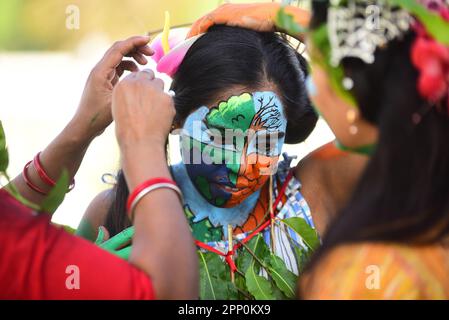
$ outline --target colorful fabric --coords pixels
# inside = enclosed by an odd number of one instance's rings
[[[134,267],[124,260],[114,256],[83,239],[69,234],[61,228],[57,228],[50,224],[50,216],[46,214],[36,214],[18,202],[5,191],[0,190],[0,241],[1,245],[0,256],[0,299],[155,299],[151,281],[145,273]],[[76,287],[75,273],[77,269],[79,273],[79,288]],[[70,277],[73,273],[73,283]]]
[[[189,176],[199,193],[209,202],[215,206],[228,208],[236,206],[265,185],[270,175],[275,169],[284,141],[287,123],[280,99],[272,92],[255,92],[233,96],[210,109],[206,106],[202,106],[194,112],[186,119],[181,135],[181,154]]]
[[[344,245],[332,250],[316,267],[312,274],[303,275],[300,287],[304,298],[309,299],[449,299],[449,252],[440,245],[415,246],[381,243],[377,244],[371,243]]]

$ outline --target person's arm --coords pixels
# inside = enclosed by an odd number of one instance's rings
[[[171,190],[159,189],[148,194],[138,203],[135,213],[136,230],[133,241],[134,245],[129,263],[86,241],[50,224],[50,217],[46,214],[33,214],[4,191],[0,189],[0,241],[2,245],[0,260],[9,262],[0,265],[0,298],[19,299],[155,299],[198,299],[198,270],[195,246],[178,195]],[[128,77],[114,91],[112,106],[123,163],[124,172],[131,191],[144,180],[156,177],[170,177],[165,155],[165,144],[175,112],[172,99],[162,91],[163,85],[162,80],[154,80],[154,73],[142,72]]]
[[[54,181],[58,179],[63,169],[67,169],[71,180],[75,176],[87,149],[94,138],[102,133],[112,120],[111,111],[111,100],[112,90],[125,70],[138,71],[137,65],[132,61],[122,60],[126,56],[132,56],[139,64],[146,64],[147,60],[143,55],[150,55],[154,52],[146,45],[151,38],[145,36],[136,36],[123,41],[116,42],[106,53],[99,63],[95,66],[89,76],[76,114],[57,137],[40,153],[40,161],[47,175]],[[37,192],[27,185],[22,175],[18,175],[13,181],[22,196],[36,204],[40,204],[46,196]],[[50,191],[52,187],[43,182],[32,163],[27,171],[31,182],[44,192]]]
[[[173,190],[165,189],[158,189],[146,195],[138,204],[134,214],[135,235],[133,239],[133,247],[129,261],[151,275],[157,298],[162,299],[182,298],[195,300],[198,296],[198,271],[196,249],[179,197]],[[173,99],[167,94],[163,92],[163,82],[159,79],[155,79],[152,71],[145,71],[128,75],[114,90],[112,106],[112,111],[116,126],[116,133],[122,156],[122,166],[129,190],[133,190],[146,180],[158,177],[164,177],[172,179],[167,164],[165,144],[170,131],[175,113]]]

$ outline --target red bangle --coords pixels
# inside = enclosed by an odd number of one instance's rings
[[[32,183],[28,175],[28,169],[32,162],[33,161],[29,161],[24,167],[22,173],[23,178],[28,186],[33,190],[43,195],[48,195],[48,192],[46,192],[38,187]]]
[[[169,188],[174,190],[181,196],[181,192],[177,186],[175,181],[165,178],[154,178],[144,182],[137,187],[136,187],[134,191],[129,195],[126,208],[129,215],[132,220],[133,212],[134,208],[139,200],[148,192],[152,191],[153,187],[157,188],[157,185],[162,188],[163,187]]]
[[[39,156],[40,156],[41,152],[40,152],[34,157],[33,162],[34,166],[38,174],[43,181],[44,182],[50,186],[52,186],[52,187],[56,185],[56,182],[49,177],[46,173],[41,164]]]
[[[56,186],[56,182],[48,176],[48,175],[45,171],[40,161],[40,156],[41,152],[40,152],[34,157],[33,162],[34,166],[40,178],[41,178],[43,182],[52,187]],[[68,188],[68,192],[69,192],[74,189],[75,184],[75,180],[73,178],[72,181]]]

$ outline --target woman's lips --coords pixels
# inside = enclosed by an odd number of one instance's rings
[[[243,190],[244,189],[234,188],[236,187],[231,187],[227,185],[221,184],[217,184],[216,182],[217,187],[227,192],[233,193],[236,192]]]

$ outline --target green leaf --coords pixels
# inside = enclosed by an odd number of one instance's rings
[[[239,299],[239,293],[236,287],[236,283],[232,283],[230,269],[226,263],[220,259],[225,267],[221,269],[221,271],[219,275],[219,280],[221,285],[219,286],[218,295],[218,299],[235,300]]]
[[[270,281],[261,276],[258,275],[254,267],[254,263],[253,262],[245,274],[246,282],[247,287],[249,292],[254,296],[256,300],[274,300],[275,298]]]
[[[301,275],[304,269],[304,268],[309,260],[310,256],[312,252],[311,250],[307,251],[307,250],[297,246],[298,245],[294,245],[293,248],[296,257],[298,272]]]
[[[6,148],[6,139],[2,123],[0,120],[0,150],[2,150]]]
[[[236,273],[235,276],[235,286],[242,291],[246,293],[246,295],[242,294],[242,293],[237,291],[237,299],[240,300],[248,300],[253,299],[253,296],[249,293],[246,284],[246,278],[238,273]]]
[[[6,139],[4,131],[1,120],[0,122],[0,172],[6,172],[7,166],[8,168],[9,160],[8,151],[6,147]]]
[[[0,150],[0,172],[6,172],[7,169],[9,164],[9,157],[7,148]]]
[[[214,264],[213,266],[214,260],[212,255],[207,253],[203,253],[198,250],[198,254],[200,259],[199,263],[200,267],[200,298],[203,300],[217,300],[216,289],[215,287],[217,285],[213,279],[213,274],[211,268],[214,269]],[[217,257],[219,260],[218,256]]]
[[[46,199],[42,202],[41,207],[41,211],[46,213],[53,214],[62,202],[64,199],[68,189],[69,181],[69,176],[68,171],[64,169],[61,175],[53,189],[51,190]]]
[[[293,218],[288,218],[281,221],[289,227],[302,238],[305,244],[312,250],[316,250],[320,244],[317,232],[314,228],[310,227],[304,219],[297,217],[291,217]]]
[[[214,253],[204,253],[199,250],[198,251],[200,270],[200,299],[205,300],[223,300],[236,299],[238,295],[235,287],[231,281],[229,268],[226,263],[222,260],[220,256]]]
[[[292,299],[287,297],[276,285],[273,281],[272,284],[271,282],[272,286],[273,294],[276,300],[292,300]]]
[[[270,251],[263,238],[261,234],[259,234],[249,241],[246,246],[262,261],[264,261],[270,255]],[[239,251],[239,253],[235,261],[238,269],[244,273],[246,272],[253,261],[255,262],[254,257],[249,253],[245,247],[242,247]],[[260,266],[256,261],[255,268],[258,273],[260,269]]]
[[[242,260],[240,263],[241,267],[247,269],[239,269],[245,273],[246,286],[249,293],[253,295],[256,300],[271,300],[275,299],[271,282],[265,278],[259,275],[260,269],[261,267],[259,263],[249,252],[246,247],[242,247]],[[258,259],[263,262],[270,255],[270,251],[263,238],[262,235],[258,234],[247,245],[248,249],[251,250]]]
[[[281,29],[287,31],[285,32],[291,35],[297,35],[301,33],[304,33],[306,30],[295,21],[293,15],[285,13],[285,7],[281,7],[278,11],[276,15],[275,22],[276,26]]]
[[[277,256],[272,254],[269,261],[269,272],[276,284],[279,289],[284,293],[287,298],[294,298],[295,294],[296,283],[298,278],[294,273],[288,270],[284,262],[281,258]]]

